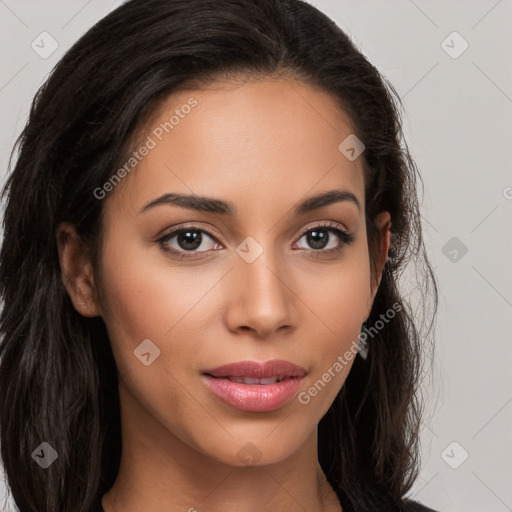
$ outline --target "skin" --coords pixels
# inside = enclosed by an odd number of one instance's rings
[[[103,244],[99,267],[95,269],[85,247],[70,224],[61,224],[57,233],[63,279],[76,310],[86,317],[101,316],[106,324],[119,372],[123,452],[118,478],[102,500],[105,512],[234,511],[341,511],[339,503],[317,460],[317,425],[344,384],[353,359],[305,406],[296,399],[272,412],[243,412],[222,402],[205,387],[199,375],[208,368],[243,360],[285,359],[308,370],[301,390],[307,390],[350,348],[370,312],[389,247],[390,214],[383,212],[374,220],[382,235],[376,275],[371,276],[365,224],[362,156],[350,162],[337,147],[353,130],[349,119],[326,92],[293,79],[268,77],[236,85],[218,83],[199,91],[181,91],[168,97],[141,132],[141,141],[192,96],[199,102],[104,200]],[[140,208],[163,194],[173,192],[204,195],[232,202],[238,213],[233,218],[164,204],[139,214]],[[186,260],[165,251],[155,240],[184,224],[211,231],[214,239],[204,232],[194,260]],[[297,216],[292,215],[294,206],[307,197],[339,187],[354,193],[362,208],[346,200]],[[353,242],[345,245],[331,230],[326,248],[315,249],[303,233],[326,221],[353,234]],[[134,356],[134,349],[146,338],[159,347],[160,355],[147,367]],[[253,263],[247,263],[235,250],[250,235],[264,251]],[[249,467],[238,454],[248,442],[259,459]],[[164,246],[187,252],[175,237]],[[325,253],[330,247],[342,246],[340,252]]]

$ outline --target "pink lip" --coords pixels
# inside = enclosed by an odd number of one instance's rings
[[[264,412],[274,410],[282,406],[289,401],[298,391],[306,374],[306,369],[283,360],[272,360],[264,362],[243,361],[226,365],[205,371],[202,376],[204,382],[211,392],[226,403],[240,410],[256,412]],[[229,381],[228,377],[240,378],[244,377],[261,379],[275,376],[284,378],[284,380],[271,384],[248,384]]]
[[[265,378],[282,375],[288,377],[302,377],[306,375],[306,370],[301,367],[284,360],[273,359],[265,362],[247,361],[242,361],[221,366],[216,368],[206,370],[202,373],[216,377],[242,377]]]

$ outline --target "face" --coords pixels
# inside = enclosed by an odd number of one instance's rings
[[[122,414],[132,415],[134,427],[148,446],[153,440],[183,447],[231,465],[276,463],[297,451],[311,436],[345,381],[352,364],[361,325],[368,316],[376,289],[372,284],[365,223],[364,179],[362,157],[350,160],[337,148],[353,131],[350,121],[328,94],[293,79],[268,79],[236,86],[219,84],[200,91],[182,91],[167,98],[142,132],[139,147],[146,145],[132,171],[104,197],[103,247],[96,282],[101,298],[83,314],[104,317],[119,372]],[[386,241],[389,218],[385,213],[377,222]],[[331,200],[314,202],[307,199],[332,191]],[[192,196],[187,199],[169,199],[170,194]],[[240,362],[247,363],[228,368],[217,368]]]

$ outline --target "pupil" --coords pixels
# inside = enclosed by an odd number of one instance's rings
[[[315,231],[310,231],[308,235],[308,242],[313,248],[317,249],[321,249],[326,246],[327,239],[326,232],[324,231],[319,231],[313,230]]]
[[[201,234],[198,232],[190,231],[186,231],[178,234],[178,243],[182,249],[189,250],[193,250],[197,248],[201,243]]]

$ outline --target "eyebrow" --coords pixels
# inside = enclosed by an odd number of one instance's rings
[[[167,193],[153,200],[142,208],[139,213],[145,212],[159,205],[173,205],[198,211],[227,215],[232,217],[236,215],[237,210],[233,203],[214,198],[194,195],[190,195],[175,193]],[[295,207],[294,212],[294,216],[299,216],[316,209],[328,206],[335,203],[348,201],[356,205],[359,210],[361,209],[360,204],[357,198],[353,193],[343,189],[338,189],[325,192],[308,198]]]

